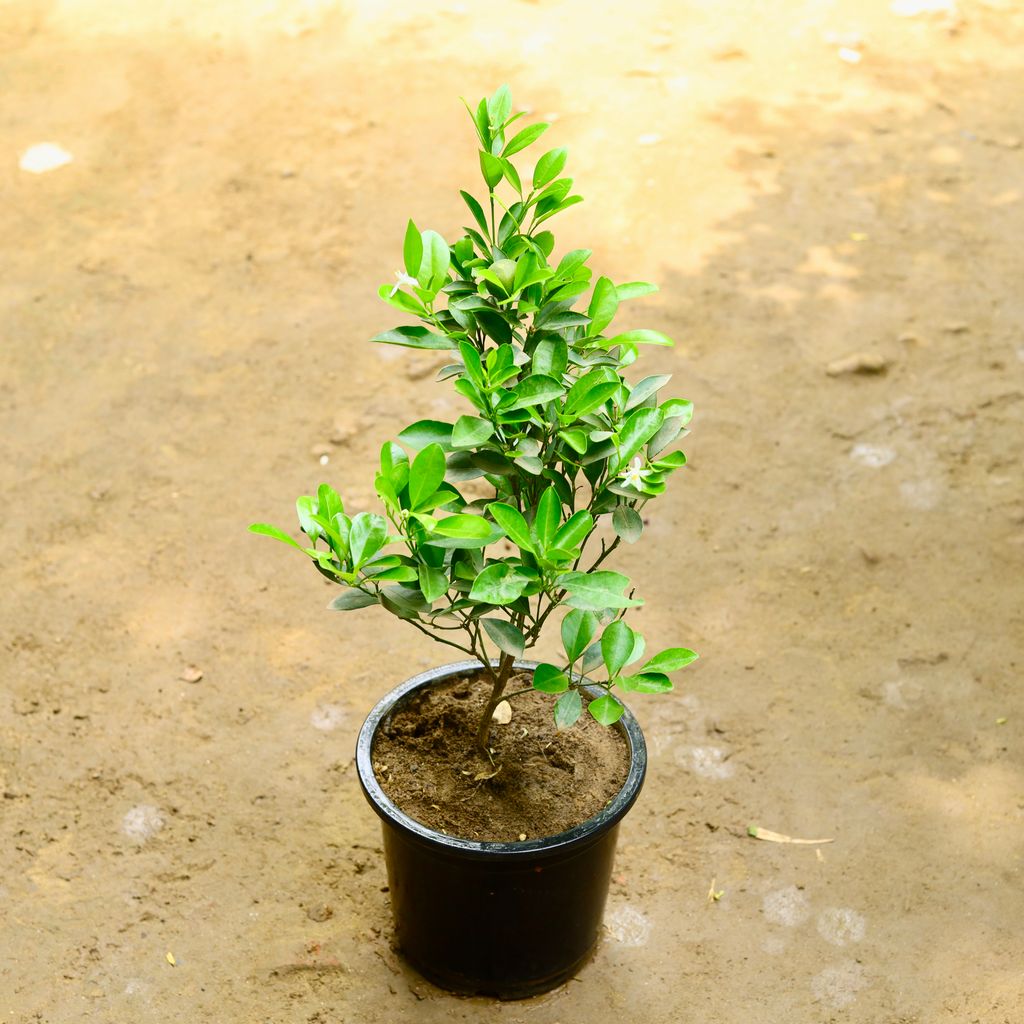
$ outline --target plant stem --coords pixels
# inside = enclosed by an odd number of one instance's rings
[[[491,671],[492,679],[492,690],[489,699],[480,719],[476,741],[478,749],[482,755],[487,756],[489,738],[493,714],[501,700],[512,669],[514,658],[508,654],[502,654],[496,673]]]

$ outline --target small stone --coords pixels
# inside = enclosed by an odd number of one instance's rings
[[[493,713],[492,718],[495,723],[505,725],[509,724],[512,719],[512,709],[510,703],[506,700],[502,700],[496,707]]]
[[[179,679],[188,683],[195,684],[202,680],[204,673],[200,668],[194,665],[187,665],[179,675]]]
[[[526,833],[520,833],[517,839],[521,842],[526,841],[527,837]]]
[[[307,911],[307,917],[314,922],[323,922],[333,917],[333,908],[324,902],[310,907]]]
[[[830,362],[826,368],[826,373],[830,376],[837,376],[849,374],[876,375],[885,373],[891,361],[885,356],[877,352],[860,352]]]

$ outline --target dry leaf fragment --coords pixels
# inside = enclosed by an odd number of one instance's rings
[[[481,771],[474,776],[474,781],[485,781],[493,778],[502,770],[500,765],[492,771]]]
[[[504,725],[507,724],[512,720],[512,709],[510,703],[506,700],[502,700],[496,707],[492,715],[493,722]]]
[[[760,840],[778,843],[808,845],[815,845],[826,844],[834,842],[834,838],[813,839],[797,838],[782,834],[755,826],[748,826],[747,832],[749,836]]]
[[[166,952],[165,958],[169,965],[175,967],[177,962],[175,956],[170,952]]]

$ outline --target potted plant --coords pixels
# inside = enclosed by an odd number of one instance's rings
[[[358,737],[357,766],[364,793],[382,820],[397,940],[406,957],[429,978],[451,989],[516,997],[543,991],[570,977],[591,952],[598,935],[619,822],[638,795],[647,763],[642,733],[619,696],[671,691],[669,674],[697,658],[688,648],[669,648],[648,658],[643,637],[623,620],[627,610],[640,604],[627,577],[604,566],[619,544],[639,541],[644,524],[640,511],[687,460],[671,443],[684,434],[693,406],[681,399],[657,400],[668,375],[625,379],[643,344],[671,345],[657,330],[610,330],[620,303],[656,290],[648,283],[591,282],[590,250],[575,249],[555,260],[550,218],[581,201],[564,172],[566,149],[545,151],[524,179],[512,159],[545,134],[548,124],[517,125],[507,85],[471,109],[486,199],[461,192],[473,222],[453,244],[409,221],[404,243],[404,269],[378,292],[385,302],[420,321],[377,334],[374,342],[436,352],[447,361],[438,372],[469,405],[453,423],[421,419],[383,445],[374,485],[384,511],[348,514],[338,493],[327,484],[296,502],[303,543],[265,523],[250,528],[299,548],[323,576],[344,588],[329,607],[350,612],[375,605],[470,659],[414,677],[382,698]],[[554,627],[558,611],[561,655],[539,663],[522,660]],[[535,772],[567,786],[551,791]],[[573,308],[590,291],[585,312]]]

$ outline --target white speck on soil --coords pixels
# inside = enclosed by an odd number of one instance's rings
[[[316,707],[310,716],[310,724],[315,728],[324,732],[334,731],[343,723],[346,717],[345,709],[340,704],[321,704]]]
[[[923,696],[924,690],[920,683],[903,680],[895,680],[884,683],[882,690],[882,696],[886,705],[902,710],[907,710]]]
[[[859,991],[869,986],[863,967],[853,960],[846,960],[822,971],[812,979],[811,989],[815,999],[835,1009],[843,1009],[853,1004]]]
[[[864,937],[866,929],[866,921],[863,916],[848,908],[829,908],[822,912],[817,918],[817,929],[822,938],[834,945],[841,947],[851,943],[861,942]]]
[[[687,765],[696,774],[705,778],[720,779],[725,779],[733,776],[736,768],[727,760],[729,753],[721,748],[713,746],[700,746],[682,750],[677,753],[677,762]]]
[[[629,904],[621,903],[614,905],[610,905],[605,915],[605,927],[612,939],[621,945],[631,947],[640,947],[646,945],[652,929],[651,923],[647,916]]]
[[[809,898],[794,885],[767,894],[764,898],[762,908],[765,919],[770,922],[788,927],[795,927],[803,923],[809,918],[811,912]]]
[[[896,452],[892,448],[867,444],[856,444],[849,453],[853,460],[871,468],[881,468],[893,462],[896,457]]]
[[[926,511],[934,508],[940,503],[943,487],[939,482],[933,479],[925,478],[924,479],[905,481],[899,485],[900,494],[905,503],[912,508]]]
[[[21,170],[36,174],[40,174],[57,169],[70,163],[73,159],[72,154],[56,143],[47,142],[31,146],[20,156],[19,165]]]
[[[158,833],[165,826],[165,819],[159,809],[151,805],[139,805],[129,810],[124,816],[120,830],[129,838],[141,844],[146,842]]]

